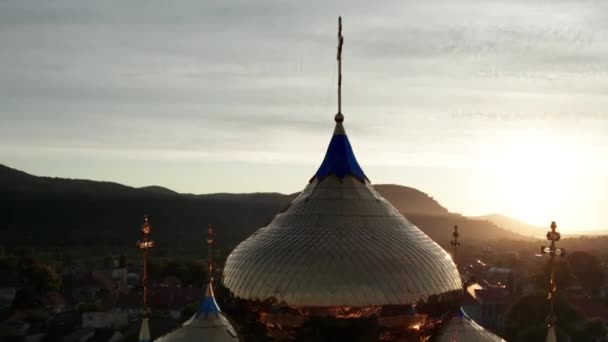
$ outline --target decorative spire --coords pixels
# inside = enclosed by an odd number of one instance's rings
[[[341,112],[341,82],[342,76],[341,72],[342,52],[342,48],[344,39],[342,35],[342,24],[341,17],[339,17],[338,43],[337,56],[339,73],[338,80],[338,111],[334,119],[336,124],[332,138],[328,147],[324,160],[316,173],[309,181],[320,180],[330,175],[334,175],[341,179],[346,175],[350,175],[356,178],[362,182],[369,181],[357,161],[343,126],[344,116]]]
[[[140,330],[138,342],[151,342],[148,319],[150,313],[150,309],[148,306],[148,276],[147,272],[148,256],[148,249],[154,247],[154,242],[149,237],[151,230],[151,225],[150,227],[148,216],[144,214],[144,222],[141,227],[142,239],[138,241],[136,245],[138,248],[143,250],[143,265],[144,267],[142,280],[143,292],[143,304],[144,316]]]
[[[203,300],[199,306],[199,308],[196,314],[197,319],[202,315],[206,319],[218,319],[221,311],[215,299],[214,292],[212,287],[211,282],[209,282],[206,289],[205,296]],[[212,315],[210,318],[210,313]]]
[[[550,303],[550,313],[547,319],[547,323],[550,328],[549,334],[555,334],[552,327],[557,323],[557,318],[555,314],[555,294],[557,290],[557,283],[555,277],[555,267],[554,262],[555,256],[564,257],[566,252],[565,249],[556,247],[556,242],[561,239],[561,234],[555,230],[558,228],[554,220],[550,225],[551,230],[547,232],[546,238],[551,242],[549,246],[541,246],[541,254],[550,254],[550,276],[548,296]]]
[[[221,311],[215,299],[213,288],[213,265],[212,256],[213,232],[213,228],[210,223],[208,226],[208,235],[207,239],[208,249],[208,281],[204,299],[202,301],[196,314],[196,317],[203,315],[205,319],[208,319],[210,314],[213,314],[212,318],[218,319]]]
[[[453,236],[453,240],[451,242],[452,247],[453,245],[454,250],[453,255],[454,262],[457,266],[458,264],[457,259],[458,247],[460,246],[460,242],[458,241],[459,237],[458,227],[456,224],[454,227],[454,231],[452,235]]]
[[[144,318],[142,321],[142,326],[141,324],[138,340],[138,342],[151,342],[151,337],[149,327],[148,318]]]
[[[209,224],[208,227],[208,235],[207,239],[208,249],[208,282],[211,284],[213,281],[213,273],[214,269],[213,268],[212,253],[213,235],[213,228],[211,224]]]
[[[341,95],[342,73],[342,48],[344,40],[342,33],[342,20],[340,15],[339,19],[338,38],[337,58],[338,64],[338,112],[335,117],[335,122],[340,123],[344,121],[344,117],[341,111]]]
[[[467,314],[465,313],[463,308],[461,307],[460,306],[456,315],[457,318],[461,319],[465,318],[469,318]]]
[[[505,342],[503,339],[486,330],[469,317],[461,306],[455,316],[456,317],[452,317],[433,340],[437,342],[469,342],[474,341],[479,342],[481,341],[486,342]]]
[[[143,306],[145,318],[149,316],[150,310],[148,306],[148,275],[147,271],[148,257],[148,249],[154,247],[154,243],[149,237],[151,229],[148,216],[144,214],[144,222],[141,229],[142,235],[142,239],[137,242],[137,247],[143,250],[143,258],[144,256],[143,265],[144,267],[142,280],[143,292]]]
[[[340,123],[336,123],[336,130],[330,142],[324,159],[320,167],[310,181],[317,179],[320,181],[330,175],[334,175],[341,179],[348,175],[350,175],[356,178],[362,182],[369,181],[357,161],[347,136],[343,133],[343,129],[341,129],[342,135],[337,128],[343,125]]]

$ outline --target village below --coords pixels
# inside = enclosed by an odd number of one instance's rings
[[[0,341],[137,341],[143,311],[143,257],[135,242],[140,239],[141,215],[136,212],[141,203],[153,208],[171,198],[185,205],[179,210],[188,222],[175,221],[174,214],[167,209],[149,213],[152,227],[150,235],[156,244],[148,254],[148,305],[151,310],[149,319],[152,338],[156,338],[178,327],[195,312],[204,296],[208,272],[206,220],[214,223],[216,235],[213,255],[216,265],[213,276],[218,304],[226,313],[236,309],[222,283],[223,262],[235,245],[268,221],[293,199],[294,195],[267,194],[202,196],[180,195],[168,191],[131,188],[108,183],[36,177],[13,169],[3,168],[2,178],[11,180],[12,187],[1,194],[4,204],[18,196],[21,210],[12,210],[13,220],[30,226],[2,230],[4,244],[0,247]],[[454,250],[454,224],[459,226],[457,262],[464,286],[462,308],[478,324],[510,341],[543,340],[550,306],[547,297],[550,276],[549,257],[541,253],[541,245],[548,245],[541,227],[527,226],[528,237],[522,230],[522,222],[498,216],[469,218],[451,213],[429,196],[415,189],[391,185],[381,185],[376,188],[424,232],[453,254]],[[558,334],[568,335],[572,341],[598,341],[606,335],[605,325],[608,321],[608,255],[604,247],[608,242],[605,236],[564,237],[557,243],[567,251],[566,255],[555,259],[557,285],[555,309],[559,322]],[[78,208],[80,213],[92,213],[86,225],[68,225],[60,228],[64,213],[52,206]],[[50,211],[46,221],[30,220],[25,213],[43,204]],[[104,203],[120,203],[124,200],[126,223],[118,221],[122,214]],[[44,197],[30,191],[32,184],[49,191]],[[205,215],[198,218],[183,207],[192,207]],[[222,212],[221,207],[225,212],[238,211],[243,214],[236,218]],[[105,200],[90,200],[92,194],[104,194]],[[115,220],[116,224],[104,229],[101,222]],[[80,237],[76,242],[63,238],[68,235]],[[103,218],[94,216],[105,211],[109,213]]]

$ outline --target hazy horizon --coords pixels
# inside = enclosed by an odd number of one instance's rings
[[[38,3],[8,0],[0,3],[0,163],[37,175],[112,181],[132,186],[161,185],[179,192],[300,192],[320,164],[331,135],[336,107],[336,30],[338,14],[344,17],[344,85],[343,108],[346,129],[360,164],[373,184],[388,183],[410,186],[426,192],[452,211],[471,216],[499,213],[542,226],[555,219],[562,231],[606,229],[602,215],[608,211],[608,158],[608,95],[608,3],[597,1],[390,1],[380,4],[350,2],[324,3],[301,3],[294,1],[182,1],[170,4],[160,1],[87,3],[71,0]]]
[[[70,178],[55,176],[54,177],[65,179],[90,180],[95,181],[116,183],[138,189],[149,187],[161,187],[182,194],[204,195],[215,194],[221,194],[225,193],[232,194],[241,194],[252,193],[250,192],[230,192],[222,191],[201,193],[189,191],[179,191],[163,185],[161,184],[149,184],[136,186],[131,184],[120,183],[109,179],[92,179]],[[469,215],[451,210],[448,206],[446,209],[451,213],[456,214],[461,214],[472,219],[479,219],[483,217],[497,215],[505,216],[512,219],[518,220],[526,224],[534,225],[534,223],[527,222],[523,219],[513,216],[509,216],[499,212],[492,212]],[[608,235],[608,229],[597,229],[583,230],[585,229],[569,230],[562,230],[562,233],[569,236],[586,235]],[[292,192],[268,191],[261,191],[257,193],[277,193],[285,195],[289,195],[304,189],[300,189]],[[371,183],[374,185],[388,185],[409,187],[405,184],[387,183]],[[446,206],[439,201],[431,194],[422,189],[414,188],[437,200],[438,204],[444,207]],[[25,170],[18,170],[36,177],[50,177],[46,175],[34,174]],[[531,231],[530,235],[537,236],[545,234],[540,231]],[[549,225],[538,224],[537,227],[542,229],[544,227]],[[494,222],[500,226],[502,226],[499,222]],[[12,168],[10,165],[3,165],[7,167]]]

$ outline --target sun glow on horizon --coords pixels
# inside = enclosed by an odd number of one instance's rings
[[[568,225],[571,230],[577,230],[574,225],[582,213],[580,212],[582,199],[593,200],[588,193],[584,193],[586,178],[585,169],[590,163],[589,157],[579,148],[574,144],[559,140],[559,135],[542,131],[525,131],[516,133],[515,138],[501,144],[501,149],[491,158],[495,183],[495,197],[506,215],[518,218],[531,224],[544,225],[553,220],[562,221]]]

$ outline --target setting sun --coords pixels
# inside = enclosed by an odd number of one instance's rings
[[[543,225],[553,219],[572,221],[572,217],[576,216],[577,201],[580,201],[580,188],[585,177],[583,168],[587,161],[584,155],[577,151],[573,145],[560,141],[543,131],[530,131],[516,135],[518,140],[510,142],[496,155],[497,177],[499,183],[497,196],[502,203],[506,214],[514,216],[530,223]]]

